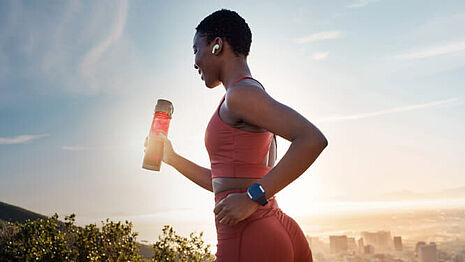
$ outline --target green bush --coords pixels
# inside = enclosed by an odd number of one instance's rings
[[[190,261],[194,262],[213,261],[214,259],[209,250],[210,246],[209,244],[204,247],[204,241],[201,239],[204,232],[200,232],[199,236],[195,236],[194,233],[190,233],[190,239],[177,235],[172,227],[166,224],[163,229],[163,235],[159,236],[159,240],[153,246],[155,253],[153,257],[153,261]]]
[[[0,261],[116,261],[145,261],[140,254],[136,241],[137,233],[132,231],[133,227],[132,223],[127,221],[114,223],[107,218],[100,229],[94,223],[80,227],[75,225],[75,215],[66,216],[63,222],[58,220],[58,215],[54,214],[51,218],[32,220],[27,219],[25,223],[15,222],[4,222],[0,220]],[[153,246],[154,253],[152,261],[191,261],[196,262],[213,261],[215,257],[210,254],[209,245],[204,246],[204,242],[201,238],[203,234],[202,231],[198,237],[191,233],[189,238],[178,236],[170,226],[164,225],[163,234]]]
[[[132,223],[127,221],[115,223],[107,219],[105,224],[102,220],[102,226],[101,230],[94,224],[87,225],[84,227],[79,227],[75,225],[75,214],[65,217],[65,222],[58,221],[58,215],[54,214],[51,218],[43,219],[38,219],[34,221],[28,220],[23,224],[18,222],[12,223],[11,222],[3,223],[0,229],[0,260],[3,261],[142,261],[142,257],[138,254],[138,250],[135,239],[138,233],[132,232]]]

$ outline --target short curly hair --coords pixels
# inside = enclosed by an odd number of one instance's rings
[[[251,31],[248,25],[240,15],[234,11],[225,9],[217,10],[203,19],[196,28],[195,28],[200,35],[206,37],[207,43],[208,45],[216,37],[222,37],[228,42],[237,57],[240,53],[246,57],[248,57],[252,40],[252,36]]]

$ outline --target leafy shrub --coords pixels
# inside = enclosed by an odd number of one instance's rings
[[[214,259],[209,250],[210,246],[209,244],[204,247],[204,241],[201,239],[204,232],[200,232],[199,236],[195,236],[194,233],[190,233],[190,239],[177,235],[172,227],[166,224],[163,229],[163,234],[159,237],[159,241],[153,244],[153,246],[155,253],[153,257],[153,261],[190,261],[194,262],[213,261]]]
[[[23,224],[18,222],[12,223],[11,222],[3,223],[0,229],[0,260],[3,261],[143,261],[138,252],[135,239],[138,233],[132,232],[132,223],[127,221],[124,224],[120,222],[115,223],[107,219],[105,224],[102,220],[102,230],[98,229],[95,224],[86,225],[85,227],[79,227],[75,225],[75,214],[65,217],[65,222],[58,221],[58,215],[56,213],[51,217],[46,219],[28,220]]]
[[[28,219],[25,223],[0,221],[0,261],[116,261],[144,261],[139,251],[136,240],[137,233],[132,231],[133,227],[132,223],[127,221],[114,223],[107,218],[100,229],[94,223],[80,227],[75,225],[75,215],[66,216],[63,222],[58,219],[56,212],[52,217],[33,220]],[[190,232],[190,238],[178,236],[170,225],[164,225],[163,234],[153,246],[154,253],[152,261],[191,261],[196,262],[213,261],[214,257],[209,250],[210,244],[205,247],[202,239],[203,231],[197,236]]]

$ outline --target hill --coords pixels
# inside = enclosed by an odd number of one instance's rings
[[[48,217],[22,208],[2,202],[0,202],[0,220],[2,220],[10,222],[18,222],[22,223],[26,222],[27,219],[34,220],[42,218],[42,219],[46,219]]]
[[[16,222],[25,223],[27,219],[33,220],[40,219],[47,219],[48,217],[13,205],[5,203],[0,201],[0,224],[5,223],[5,221],[10,222]],[[136,242],[136,244],[139,248],[139,253],[142,257],[146,259],[151,260],[154,253],[154,251],[151,245],[144,244]]]

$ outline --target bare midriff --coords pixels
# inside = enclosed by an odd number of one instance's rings
[[[216,194],[225,191],[235,189],[242,189],[247,188],[259,180],[258,178],[251,178],[229,177],[216,177],[212,178],[212,182],[213,192]],[[276,159],[275,144],[273,139],[272,141],[269,152],[262,162],[262,164],[266,166],[273,167]]]

